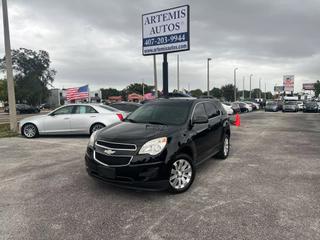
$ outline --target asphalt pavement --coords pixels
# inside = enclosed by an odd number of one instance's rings
[[[150,192],[122,189],[96,181],[85,174],[84,155],[88,137],[46,137],[30,140],[21,137],[0,139],[0,239],[133,239],[273,239],[301,239],[320,240],[320,114],[254,112],[241,115],[241,124],[239,128],[232,127],[232,146],[229,158],[223,161],[214,159],[209,160],[199,167],[193,186],[184,194],[174,195],[164,192]]]

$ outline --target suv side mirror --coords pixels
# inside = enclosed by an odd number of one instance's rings
[[[196,116],[193,120],[193,124],[199,124],[208,123],[208,117],[206,116]]]

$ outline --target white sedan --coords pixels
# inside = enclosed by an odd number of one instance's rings
[[[40,115],[27,118],[20,121],[19,128],[21,134],[28,138],[33,138],[42,135],[65,134],[90,134],[95,131],[115,123],[121,122],[126,115],[125,113],[111,107],[103,105],[85,104],[72,104],[70,105],[62,106],[45,115]]]
[[[221,103],[223,107],[226,111],[228,115],[230,115],[234,114],[234,112],[232,108],[233,107],[224,103]]]

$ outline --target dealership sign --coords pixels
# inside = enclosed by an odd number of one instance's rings
[[[284,91],[284,86],[274,86],[274,92],[278,92],[279,93]]]
[[[305,83],[307,84],[303,84],[303,89],[306,90],[315,90],[315,86],[314,85],[316,84],[312,83]]]
[[[189,15],[189,7],[190,6],[186,5],[178,7],[169,9],[146,14],[142,14],[142,51],[143,55],[150,55],[173,52],[190,50]]]
[[[293,92],[294,90],[294,75],[284,75],[283,78],[284,91],[289,92]]]

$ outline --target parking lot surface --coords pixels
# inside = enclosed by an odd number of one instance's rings
[[[232,146],[229,158],[223,161],[214,159],[208,161],[199,167],[195,181],[187,193],[174,195],[163,192],[147,192],[122,189],[98,182],[85,174],[84,155],[88,137],[44,137],[32,140],[19,137],[15,138],[0,139],[0,239],[226,239],[320,239],[320,114],[254,112],[241,115],[241,127],[232,129]]]

